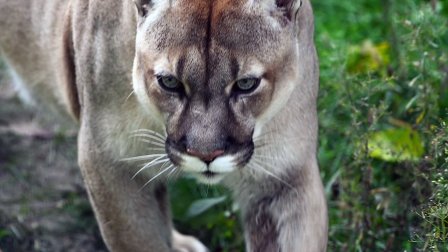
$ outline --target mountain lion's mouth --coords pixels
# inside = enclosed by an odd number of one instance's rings
[[[196,178],[197,178],[199,182],[211,185],[219,183],[226,175],[226,174],[221,173],[217,172],[213,172],[209,170],[203,172],[197,173]]]
[[[212,178],[218,174],[216,173],[208,170],[204,172],[201,174],[208,178]]]

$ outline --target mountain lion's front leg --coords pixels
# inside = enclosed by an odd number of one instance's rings
[[[132,180],[129,173],[131,167],[125,167],[125,163],[117,163],[106,153],[101,152],[89,130],[82,126],[79,137],[79,162],[93,208],[105,243],[110,251],[130,251],[134,252],[145,251],[171,251],[171,226],[168,202],[166,194],[166,188],[164,184],[153,184],[140,191],[140,179]]]
[[[199,241],[192,237],[181,235],[172,229],[170,210],[166,186],[163,182],[154,181],[140,191],[146,180],[138,176],[131,180],[133,167],[128,167],[126,163],[117,161],[106,152],[100,149],[99,140],[94,138],[101,134],[92,134],[92,130],[84,123],[79,134],[79,162],[93,208],[105,242],[110,251],[122,252],[127,251],[133,252],[146,251],[169,252],[173,251],[190,252],[206,252],[207,250]]]
[[[246,245],[247,251],[253,252],[258,251],[267,251],[271,252],[282,251],[317,252],[326,251],[327,235],[327,216],[325,200],[317,166],[311,166],[306,168],[296,169],[290,169],[286,175],[275,178],[271,176],[262,181],[258,181],[255,186],[250,184],[241,196],[244,195],[240,200],[242,207],[244,224],[246,232]]]
[[[207,252],[208,250],[202,243],[195,238],[191,236],[181,234],[174,229],[172,231],[172,244],[174,251],[179,252]]]

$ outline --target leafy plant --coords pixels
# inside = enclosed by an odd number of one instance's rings
[[[424,216],[435,216],[430,214],[448,204],[447,198],[439,199],[440,204],[433,205],[430,200],[439,187],[434,181],[433,174],[438,174],[448,161],[441,159],[433,160],[436,155],[432,148],[434,137],[433,126],[440,121],[446,121],[447,116],[446,77],[448,44],[447,19],[439,12],[439,8],[432,8],[431,3],[423,1],[359,1],[355,2],[327,1],[314,3],[317,23],[317,40],[321,64],[321,84],[319,106],[321,124],[319,158],[329,200],[330,214],[330,251],[415,251],[429,249],[424,244],[411,242],[414,234],[419,234],[430,242],[434,238],[426,221],[439,226],[440,218],[428,218],[424,220],[416,213],[423,209],[432,209]],[[439,242],[439,250],[448,250],[448,244]],[[391,46],[386,50],[380,50],[380,44]],[[319,16],[319,8],[325,9],[325,15]]]

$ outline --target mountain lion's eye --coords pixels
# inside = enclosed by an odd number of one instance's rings
[[[174,77],[172,76],[156,76],[157,78],[157,80],[160,86],[166,90],[171,91],[179,91],[182,87],[182,83]]]
[[[253,92],[258,86],[260,83],[260,79],[256,78],[244,78],[246,79],[241,79],[236,82],[233,88],[233,91],[239,93],[245,93],[245,94]]]

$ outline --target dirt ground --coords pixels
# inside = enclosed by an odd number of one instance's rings
[[[76,164],[76,131],[63,132],[54,125],[49,129],[37,121],[37,114],[20,102],[15,91],[5,73],[0,68],[0,252],[33,251],[106,251],[100,237],[96,223],[86,195],[79,169]]]

